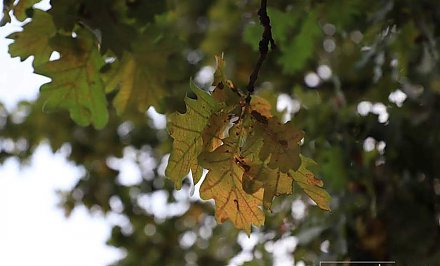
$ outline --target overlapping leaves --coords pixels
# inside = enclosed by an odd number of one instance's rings
[[[175,181],[176,187],[180,188],[182,179],[191,172],[195,184],[199,182],[203,168],[209,170],[200,188],[200,194],[203,199],[214,199],[216,203],[216,218],[219,223],[229,220],[238,228],[250,233],[251,225],[261,226],[264,222],[264,214],[260,206],[270,209],[274,197],[293,193],[293,184],[297,183],[314,202],[322,209],[329,210],[330,195],[322,188],[323,182],[310,171],[309,167],[314,166],[314,162],[300,155],[300,142],[305,135],[290,122],[283,124],[270,113],[271,107],[264,99],[254,96],[249,105],[247,104],[242,93],[224,76],[222,59],[217,58],[218,67],[214,79],[215,89],[211,95],[191,84],[192,90],[196,95],[196,99],[186,98],[187,111],[183,114],[176,113],[169,117],[168,129],[174,140],[166,175]]]

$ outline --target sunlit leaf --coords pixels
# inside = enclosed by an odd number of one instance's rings
[[[235,125],[230,129],[229,136],[223,140],[223,144],[212,152],[204,152],[199,157],[201,163],[205,168],[210,169],[200,188],[200,194],[203,199],[214,199],[216,206],[216,219],[220,224],[229,219],[233,223],[236,228],[245,230],[249,235],[252,224],[258,226],[263,224],[265,219],[263,211],[259,207],[262,202],[262,197],[263,191],[259,190],[250,195],[243,190],[242,181],[246,166],[242,164],[241,156],[240,141],[246,133],[244,128],[240,125]]]
[[[260,160],[265,161],[269,158],[268,166],[273,169],[279,168],[282,172],[286,173],[290,170],[297,170],[300,165],[301,161],[299,156],[300,152],[299,142],[301,141],[304,136],[303,132],[295,127],[292,121],[283,124],[276,118],[267,119],[256,112],[251,113],[260,121],[258,130],[262,131],[263,143],[260,153]]]
[[[173,145],[167,168],[165,172],[167,177],[173,180],[176,188],[180,190],[182,183],[182,179],[191,171],[194,183],[198,182],[202,174],[202,168],[199,164],[197,158],[202,151],[204,146],[203,141],[203,133],[209,122],[212,114],[220,109],[221,106],[208,94],[191,83],[191,89],[196,95],[198,99],[185,98],[187,110],[184,114],[177,113],[171,114],[168,118],[168,130],[173,140]]]
[[[317,167],[317,163],[307,157],[301,156],[301,165],[297,171],[291,171],[292,176],[294,180],[304,191],[320,208],[326,210],[330,210],[330,206],[329,206],[331,198],[327,191],[322,188],[323,184],[322,180],[316,177],[310,169]]]
[[[108,92],[119,89],[116,97],[113,102],[118,114],[122,114],[129,106],[133,106],[143,112],[153,105],[157,110],[161,110],[161,103],[163,99],[168,93],[165,81],[167,76],[161,70],[166,69],[169,55],[175,51],[174,46],[167,41],[161,39],[155,40],[150,37],[159,34],[157,29],[149,28],[147,32],[137,41],[133,45],[132,51],[124,53],[121,61],[114,65],[112,70],[107,74],[106,91]]]
[[[240,93],[232,82],[232,81],[227,79],[224,72],[225,64],[224,59],[216,55],[216,61],[217,65],[216,70],[214,74],[214,79],[212,84],[215,88],[212,94],[213,98],[222,103],[226,103],[228,105],[233,105],[238,104],[241,98]]]
[[[10,34],[7,38],[14,39],[13,43],[9,45],[9,53],[13,56],[19,56],[22,61],[26,59],[30,56],[34,56],[33,66],[37,66],[48,61],[53,50],[49,43],[50,38],[56,33],[56,29],[51,17],[49,14],[43,11],[36,9],[31,21],[23,27],[23,31]]]
[[[61,57],[57,60],[48,62],[39,66],[34,70],[39,74],[52,78],[51,82],[44,84],[41,88],[41,96],[45,101],[44,109],[64,108],[69,110],[71,116],[74,121],[83,126],[92,124],[97,128],[101,128],[105,126],[108,120],[108,114],[106,106],[106,100],[104,92],[104,86],[99,74],[99,70],[103,64],[103,60],[100,55],[93,37],[87,31],[79,31],[77,38],[62,36],[57,36],[50,42],[54,49],[60,53]]]
[[[220,111],[220,112],[212,114],[205,129],[202,134],[203,141],[204,145],[204,150],[211,152],[221,145],[222,145],[222,140],[225,136],[225,131],[229,124],[229,116],[228,112]]]
[[[270,209],[272,204],[273,198],[276,196],[291,194],[293,193],[293,178],[289,174],[281,172],[279,169],[271,169],[263,162],[259,164],[251,164],[247,170],[244,174],[243,183],[243,187],[246,192],[251,193],[259,189],[260,188],[264,188],[263,205],[265,208]]]

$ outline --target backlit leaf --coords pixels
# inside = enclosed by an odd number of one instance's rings
[[[44,84],[41,88],[41,96],[45,101],[44,109],[48,110],[56,108],[64,108],[69,110],[71,116],[74,121],[83,126],[92,124],[97,128],[101,128],[105,126],[108,120],[108,114],[106,106],[106,100],[104,92],[104,87],[99,74],[99,70],[103,64],[103,60],[100,55],[93,37],[87,31],[78,31],[78,36],[75,38],[64,36],[56,36],[51,42],[55,50],[59,52],[61,57],[57,60],[48,62],[35,68],[36,73],[44,75],[51,78],[51,82]]]
[[[291,171],[292,176],[294,180],[304,191],[320,208],[326,210],[330,210],[329,204],[331,199],[330,195],[322,188],[323,184],[322,180],[316,177],[310,169],[317,167],[317,163],[307,157],[301,156],[301,165],[297,171]]]
[[[260,207],[262,201],[263,191],[259,190],[250,195],[243,190],[242,181],[246,166],[241,163],[240,152],[240,140],[246,133],[244,128],[240,125],[235,125],[230,129],[229,136],[223,140],[223,144],[212,152],[205,152],[200,155],[199,159],[202,165],[209,170],[207,175],[200,188],[200,194],[203,200],[214,199],[216,204],[216,218],[217,222],[222,223],[228,219],[233,223],[236,228],[245,230],[249,234],[252,223],[257,226],[264,224],[264,214]]]
[[[264,188],[263,205],[264,207],[270,209],[272,204],[273,198],[276,196],[291,194],[293,193],[293,178],[289,174],[281,172],[279,169],[272,169],[268,167],[265,163],[250,165],[249,169],[245,172],[243,180],[243,187],[246,192],[250,192],[254,191],[259,188]]]
[[[198,99],[185,98],[187,110],[184,114],[177,113],[171,114],[168,118],[168,123],[167,127],[170,134],[173,139],[173,147],[165,173],[167,177],[174,181],[176,189],[180,189],[182,184],[182,179],[191,171],[194,183],[198,182],[202,174],[202,168],[199,164],[197,158],[202,151],[204,146],[203,141],[203,133],[209,122],[212,114],[220,109],[221,106],[209,95],[191,83],[191,89],[196,95]]]
[[[106,90],[108,92],[119,89],[116,97],[113,102],[118,114],[122,114],[126,110],[128,106],[133,106],[143,112],[153,105],[157,110],[161,110],[161,103],[163,99],[167,94],[167,90],[165,82],[166,76],[161,70],[166,69],[169,55],[173,53],[175,49],[166,41],[159,38],[156,41],[150,37],[159,34],[156,29],[150,28],[133,46],[132,52],[125,52],[121,60],[107,75]]]
[[[300,153],[299,143],[304,136],[303,132],[295,127],[292,121],[283,124],[275,118],[265,119],[264,117],[260,117],[260,126],[258,130],[262,130],[263,142],[263,146],[260,152],[260,159],[265,162],[270,157],[268,164],[269,167],[273,169],[279,168],[282,172],[286,173],[290,170],[297,170],[301,163],[299,155]],[[255,112],[251,113],[256,117],[261,114]]]
[[[49,43],[50,38],[56,33],[56,30],[51,16],[46,12],[36,9],[31,21],[23,27],[23,31],[10,34],[7,38],[15,40],[9,47],[9,52],[13,57],[18,55],[23,62],[26,59],[30,56],[34,56],[33,66],[37,66],[48,61],[53,50]]]
[[[41,1],[42,0],[20,0],[16,5],[14,8],[14,16],[20,21],[22,21],[26,19],[27,17],[26,13],[26,9],[30,8],[35,4]],[[36,11],[35,9],[34,12]]]
[[[224,72],[225,63],[222,57],[216,56],[216,61],[217,65],[216,70],[214,74],[213,86],[215,86],[214,90],[212,94],[213,98],[222,103],[226,103],[228,105],[233,105],[238,104],[241,98],[240,93],[232,82],[232,81],[227,79]]]
[[[204,145],[204,150],[211,152],[221,145],[222,145],[222,140],[225,136],[225,131],[229,123],[228,113],[224,111],[220,111],[220,112],[212,114],[205,129],[202,134],[203,141]]]

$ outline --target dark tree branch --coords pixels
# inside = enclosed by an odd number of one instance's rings
[[[268,53],[269,49],[269,42],[271,46],[271,49],[275,49],[276,47],[274,40],[272,36],[272,32],[270,23],[270,19],[267,13],[267,0],[261,0],[261,4],[258,13],[261,25],[265,28],[263,32],[262,37],[259,43],[259,52],[260,54],[258,60],[252,73],[250,76],[248,85],[247,86],[248,95],[247,96],[246,101],[249,105],[251,99],[251,95],[253,94],[255,88],[255,84],[258,78],[259,72],[262,65]]]

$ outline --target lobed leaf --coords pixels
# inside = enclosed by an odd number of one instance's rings
[[[119,90],[113,102],[118,114],[122,114],[129,106],[133,106],[141,112],[147,110],[150,106],[154,106],[156,110],[161,110],[161,102],[167,94],[165,87],[166,76],[160,70],[166,69],[169,57],[176,49],[168,44],[172,42],[161,39],[157,41],[152,40],[151,35],[160,35],[157,29],[150,27],[140,39],[134,43],[131,52],[125,52],[120,62],[117,63],[110,72],[106,74],[106,91],[109,92],[118,89]]]
[[[97,128],[101,128],[105,126],[108,120],[108,112],[106,106],[106,100],[104,90],[104,86],[99,74],[99,71],[103,64],[103,60],[100,55],[93,37],[89,33],[84,30],[79,30],[77,38],[62,36],[57,36],[52,39],[51,43],[56,51],[60,52],[60,57],[58,60],[47,62],[35,68],[35,72],[51,78],[51,82],[44,84],[41,88],[41,97],[45,100],[44,109],[49,110],[56,108],[64,108],[69,110],[71,118],[80,125],[85,126],[92,124]]]
[[[9,52],[12,57],[19,57],[22,61],[26,60],[30,56],[34,56],[34,60],[33,63],[34,67],[44,63],[48,62],[53,50],[49,43],[50,38],[54,36],[56,32],[56,29],[51,16],[46,12],[36,9],[31,21],[23,27],[23,31],[10,34],[10,35],[6,37],[15,41],[9,45]],[[22,1],[18,2],[22,4]]]
[[[257,130],[262,131],[263,145],[259,154],[262,162],[268,160],[268,167],[275,169],[279,168],[282,172],[286,173],[290,170],[296,170],[299,168],[301,161],[299,156],[300,154],[300,150],[299,143],[304,136],[303,131],[297,129],[294,125],[292,121],[290,121],[284,124],[280,123],[277,118],[271,118],[267,119],[256,112],[251,112],[255,116],[262,116],[258,118],[260,122]]]
[[[168,118],[168,123],[167,127],[170,134],[173,139],[173,146],[167,167],[165,173],[167,177],[174,181],[176,189],[180,189],[183,178],[191,171],[193,178],[195,184],[200,180],[202,173],[202,168],[199,164],[197,158],[204,148],[203,137],[205,128],[208,126],[211,116],[222,107],[210,95],[200,89],[191,82],[191,89],[196,95],[198,99],[185,98],[187,110],[185,114],[173,113]]]
[[[320,208],[329,211],[330,209],[329,202],[330,204],[331,196],[322,188],[323,184],[323,180],[317,178],[310,169],[316,167],[317,163],[307,157],[301,156],[301,165],[297,171],[291,171],[292,176],[294,180],[304,191]]]
[[[27,9],[32,7],[35,4],[41,1],[42,0],[19,0],[17,4],[15,5],[14,10],[14,16],[18,19],[16,20],[22,21],[26,19],[27,18],[26,11]],[[34,12],[36,11],[35,9]]]
[[[236,228],[245,230],[249,235],[252,223],[257,226],[264,224],[265,217],[263,211],[259,208],[262,202],[263,190],[258,190],[250,194],[244,191],[242,185],[244,172],[246,167],[242,162],[241,158],[240,139],[245,137],[246,131],[241,125],[235,125],[230,129],[229,136],[223,140],[223,144],[212,152],[203,152],[199,157],[201,165],[209,170],[207,175],[200,188],[200,195],[202,199],[214,199],[216,203],[216,218],[217,222],[222,223],[228,219],[233,223]]]

